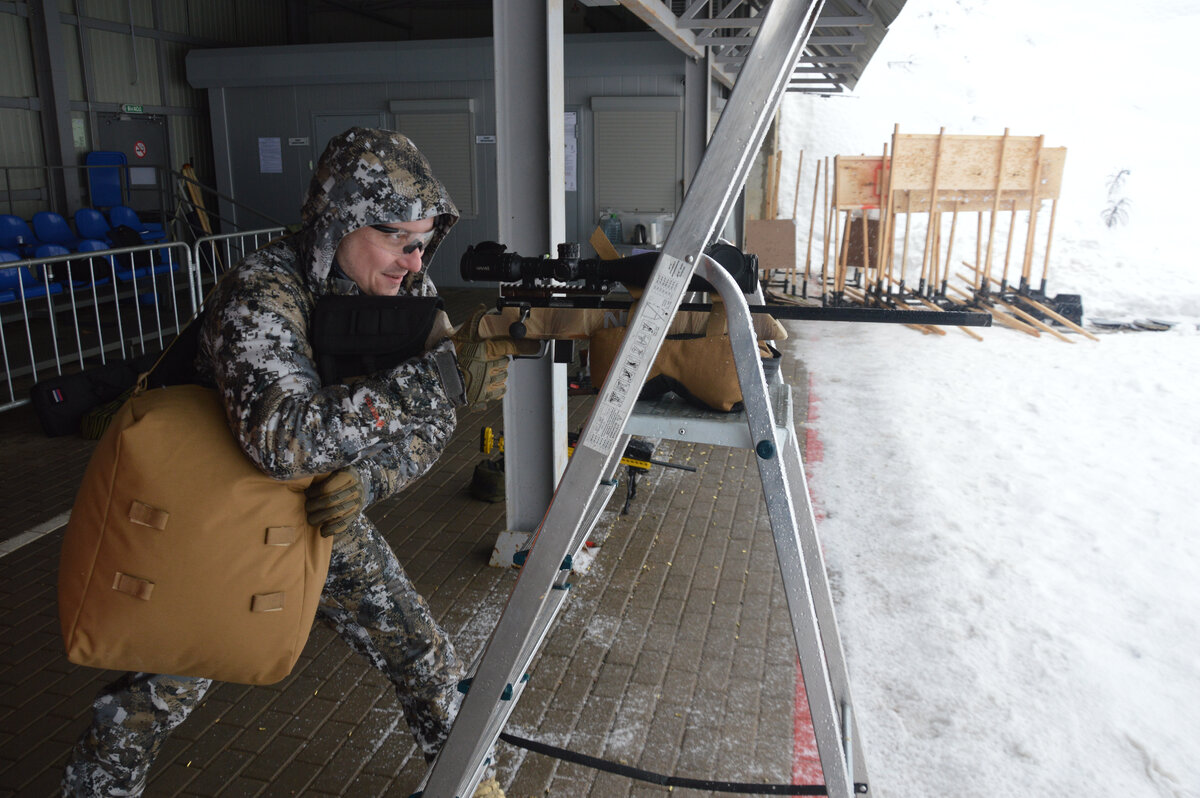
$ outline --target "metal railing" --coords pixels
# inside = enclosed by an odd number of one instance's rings
[[[214,235],[216,230],[230,230],[244,232],[247,225],[222,214],[222,210],[229,208],[242,212],[244,216],[258,221],[252,223],[269,227],[284,227],[285,223],[190,177],[190,166],[185,166],[183,171],[170,170],[169,174],[174,186],[173,200],[176,207],[182,210],[187,227],[199,238]]]
[[[284,231],[282,227],[200,238],[193,244],[169,242],[0,263],[0,353],[4,376],[0,386],[0,412],[29,404],[29,389],[40,380],[85,369],[115,359],[125,359],[162,351],[199,309],[206,289],[224,271]]]
[[[285,227],[273,227],[257,230],[237,233],[206,236],[197,240],[192,249],[195,267],[193,274],[194,307],[199,307],[208,290],[215,282],[219,275],[251,253],[287,232]]]

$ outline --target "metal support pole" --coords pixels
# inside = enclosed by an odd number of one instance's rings
[[[561,0],[495,0],[493,7],[497,145],[498,239],[515,251],[552,253],[565,235],[563,116],[565,102]],[[540,359],[515,361],[511,364],[504,401],[506,509],[507,530],[531,533],[542,519],[566,462],[566,367],[548,355]]]
[[[32,47],[37,90],[41,104],[41,126],[46,163],[50,166],[69,167],[77,165],[71,123],[68,80],[66,69],[67,62],[57,0],[35,0],[28,4]],[[64,216],[68,216],[83,203],[79,182],[74,177],[67,179],[64,169],[51,169],[46,170],[49,207]]]

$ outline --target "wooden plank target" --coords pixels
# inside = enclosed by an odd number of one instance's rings
[[[993,192],[998,186],[1002,193],[1013,191],[1028,193],[1036,175],[1038,180],[1037,199],[1058,199],[1065,162],[1066,148],[1042,148],[1039,136],[981,136],[918,134],[896,134],[893,138],[891,186],[893,190],[928,191],[932,186],[933,163],[938,163],[940,189],[969,192]],[[1001,145],[1006,137],[1003,172],[998,174]]]

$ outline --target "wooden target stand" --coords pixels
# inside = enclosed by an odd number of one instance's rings
[[[901,309],[982,309],[1003,325],[1034,336],[1046,334],[1067,342],[1075,340],[1047,321],[1095,340],[1095,336],[1058,312],[1046,298],[1052,240],[1066,158],[1066,148],[1045,146],[1043,136],[979,135],[900,134],[898,125],[880,156],[838,156],[833,159],[831,192],[826,179],[826,240],[839,242],[831,264],[827,244],[817,293],[812,285],[811,257],[806,258],[804,296],[820,296],[821,304],[879,306]],[[955,237],[966,226],[974,225],[976,243],[973,255],[955,254]],[[818,170],[809,233],[810,249],[822,179]],[[944,335],[946,330],[932,325],[911,325],[923,333]],[[913,234],[914,218],[923,218],[924,234]],[[961,328],[966,335],[982,340],[973,330]],[[966,271],[953,267],[957,256]]]

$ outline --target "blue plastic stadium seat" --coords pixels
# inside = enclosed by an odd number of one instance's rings
[[[17,261],[21,259],[16,253],[4,250],[0,250],[0,264]],[[10,302],[14,300],[16,296],[15,291],[5,288],[0,291],[0,304]],[[5,279],[10,271],[16,271],[11,269],[4,269],[0,266],[0,286],[5,285]]]
[[[27,222],[22,217],[10,214],[0,214],[0,248],[13,252],[23,257],[31,255],[38,244],[42,243],[37,238]]]
[[[33,226],[35,234],[42,243],[56,244],[72,249],[78,244],[79,238],[71,229],[66,220],[59,214],[49,211],[42,211],[35,214],[33,218]]]
[[[101,241],[106,241],[111,226],[104,214],[94,208],[81,208],[74,213],[75,228],[79,236],[84,239],[93,239]]]
[[[124,153],[119,151],[92,151],[87,154],[85,160],[90,201],[91,206],[100,209],[107,209],[124,203],[122,179],[124,171],[124,183],[128,184],[127,159]]]
[[[0,301],[13,301],[22,296],[26,299],[44,297],[48,294],[60,294],[63,289],[61,285],[40,280],[33,273],[28,266],[0,268],[0,294],[12,296]],[[6,257],[0,257],[0,263],[13,261],[19,259],[8,257],[14,253],[5,253]]]

